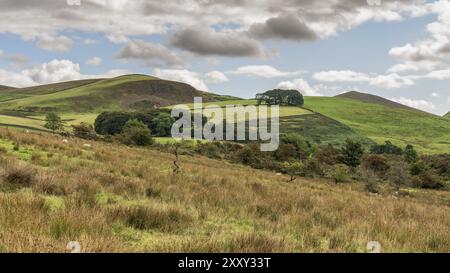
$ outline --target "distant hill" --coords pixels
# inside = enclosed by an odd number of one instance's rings
[[[413,109],[380,104],[381,103],[369,103],[361,100],[338,97],[305,97],[305,108],[335,120],[349,127],[357,133],[379,143],[389,140],[395,144],[403,147],[408,144],[412,144],[421,151],[435,153],[450,152],[450,120],[442,117]]]
[[[443,116],[449,118],[450,118],[450,110],[448,113]]]
[[[404,105],[384,98],[379,96],[374,95],[355,91],[351,91],[346,93],[335,96],[337,98],[343,98],[356,100],[369,103],[379,104],[385,106],[398,108],[412,110],[422,112],[421,110]]]
[[[209,101],[220,100],[221,97],[217,95],[200,91],[189,85],[184,83],[169,81],[145,75],[127,75],[109,79],[100,79],[68,82],[20,89],[17,89],[12,92],[0,92],[0,111],[14,111],[35,113],[51,111],[77,113],[93,112],[96,113],[108,110],[142,110],[182,103],[192,103],[195,97],[203,97],[204,101]]]
[[[0,91],[9,90],[14,90],[15,88],[7,86],[1,85],[0,86]]]

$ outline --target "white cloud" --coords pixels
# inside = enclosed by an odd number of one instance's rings
[[[212,71],[204,75],[205,82],[210,83],[216,84],[221,83],[228,82],[229,80],[227,76],[223,73],[219,71]]]
[[[400,88],[402,87],[414,85],[415,83],[412,79],[405,77],[399,76],[398,74],[392,73],[394,74],[382,75],[378,76],[371,79],[370,78],[369,84],[371,85],[389,89],[394,88]]]
[[[126,74],[131,74],[131,72],[124,70],[110,70],[103,74],[95,75],[85,75],[80,72],[80,65],[68,60],[52,60],[52,61],[38,65],[28,69],[23,70],[19,72],[11,72],[0,69],[0,84],[17,87],[26,87],[45,84],[56,83],[66,81],[97,78],[107,78],[114,77]]]
[[[395,73],[384,75],[373,75],[364,73],[356,72],[349,70],[344,70],[340,71],[330,71],[320,72],[313,74],[313,78],[320,81],[327,82],[349,82],[366,83],[374,86],[391,89],[392,88],[399,88],[407,86],[410,86],[415,84],[413,77],[401,76]]]
[[[208,91],[208,88],[202,77],[199,73],[193,72],[185,69],[181,70],[175,69],[158,69],[158,68],[154,70],[154,74],[156,77],[168,80],[177,81],[189,84],[193,86],[195,88],[202,91]]]
[[[397,102],[410,107],[426,111],[428,111],[436,109],[435,105],[433,103],[423,100],[415,100],[402,97],[398,98],[391,98],[390,100]]]
[[[315,88],[310,86],[310,85],[306,80],[299,78],[300,79],[295,79],[291,81],[284,81],[279,83],[276,87],[276,88],[281,89],[288,89],[288,90],[292,89],[300,91],[303,94],[309,96],[322,96]]]
[[[359,82],[368,81],[370,80],[370,76],[364,73],[361,73],[348,70],[343,70],[339,71],[333,70],[332,71],[328,71],[315,73],[313,74],[313,78],[320,81],[329,82]]]
[[[439,97],[440,95],[438,93],[434,92],[430,95],[433,97]]]
[[[293,71],[291,72],[281,71],[271,66],[265,65],[250,65],[248,66],[244,66],[240,67],[233,71],[227,72],[230,74],[240,75],[253,76],[267,78],[285,77],[296,76],[300,75],[306,72],[302,71]]]
[[[439,70],[433,71],[429,73],[422,77],[425,78],[439,80],[443,80],[450,79],[450,69],[445,69],[447,70]]]
[[[92,58],[87,60],[86,63],[86,64],[96,66],[101,64],[102,63],[102,59],[99,57],[94,57]]]
[[[70,50],[73,46],[73,40],[65,36],[54,36],[46,34],[44,34],[39,37],[37,44],[38,47],[47,51],[54,51],[65,52]]]

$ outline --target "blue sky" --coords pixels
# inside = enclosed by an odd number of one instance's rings
[[[296,88],[306,95],[329,96],[352,90],[376,94],[404,104],[441,115],[450,110],[450,4],[448,0],[432,1],[381,1],[381,6],[371,6],[364,0],[343,1],[335,0],[325,3],[310,0],[294,1],[263,1],[175,0],[171,1],[81,0],[79,5],[68,5],[66,0],[27,1],[23,0],[0,0],[0,84],[20,87],[61,81],[100,77],[110,77],[130,73],[141,73],[189,83],[199,89],[249,98],[257,93],[274,88]],[[32,18],[36,20],[36,24],[30,23]]]

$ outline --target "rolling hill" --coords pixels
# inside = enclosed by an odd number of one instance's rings
[[[443,116],[449,118],[450,118],[450,111],[445,115]]]
[[[330,98],[328,97],[307,97],[305,100],[305,108],[333,119],[349,127],[359,134],[365,136],[378,143],[382,143],[386,140],[390,140],[395,144],[403,146],[407,144],[414,144],[420,151],[435,153],[450,152],[450,120],[429,113],[398,107],[393,107],[376,103],[363,102],[358,100],[339,97]]]
[[[202,96],[206,102],[213,100],[217,95],[200,91],[187,84],[178,82],[168,81],[144,75],[127,75],[110,79],[106,79],[79,81],[43,86],[22,89],[18,89],[13,92],[3,92],[0,96],[1,100],[0,107],[1,111],[37,113],[52,111],[63,113],[80,113],[93,112],[97,113],[108,110],[135,110],[150,109],[156,106],[165,106],[173,104],[192,102],[195,96]]]
[[[416,111],[421,111],[421,110],[404,105],[384,98],[379,96],[374,95],[355,91],[351,91],[335,96],[336,98],[340,98],[357,100],[363,102],[369,103],[378,104],[390,107],[398,108]]]
[[[0,86],[0,91],[8,90],[12,90],[15,89],[15,88],[7,86],[1,85]]]
[[[227,96],[221,96],[200,91],[187,84],[165,80],[143,75],[128,75],[109,79],[98,79],[68,82],[13,90],[7,89],[0,92],[0,126],[24,128],[34,130],[43,130],[45,112],[54,111],[60,113],[68,125],[83,122],[93,123],[98,114],[104,111],[133,111],[163,107],[183,103],[192,103],[195,96],[202,96],[206,104],[213,103],[222,107],[229,104],[256,105],[256,100],[242,100]],[[334,97],[305,97],[305,108],[291,107],[280,107],[281,132],[300,134],[313,143],[324,144],[330,143],[335,145],[343,143],[346,138],[358,138],[368,145],[389,140],[398,145],[414,144],[421,152],[432,153],[450,153],[450,120],[399,104],[373,95],[355,92],[351,92]]]

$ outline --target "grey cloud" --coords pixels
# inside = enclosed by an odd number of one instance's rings
[[[175,33],[171,40],[171,44],[176,47],[201,55],[217,55],[233,57],[251,56],[256,57],[262,57],[266,55],[261,44],[257,41],[248,37],[245,33],[239,32],[218,32],[211,28],[198,26],[196,27],[190,27]]]
[[[261,39],[283,39],[303,41],[312,41],[317,39],[318,37],[314,31],[310,29],[307,25],[302,22],[296,17],[292,15],[280,15],[280,16],[268,19],[265,23],[259,23],[252,25],[249,31],[252,35]]]
[[[167,65],[171,66],[183,64],[183,60],[168,49],[160,44],[156,44],[143,41],[139,40],[134,40],[127,43],[119,52],[116,57],[123,60],[141,60],[150,64],[160,61],[164,62]]]

